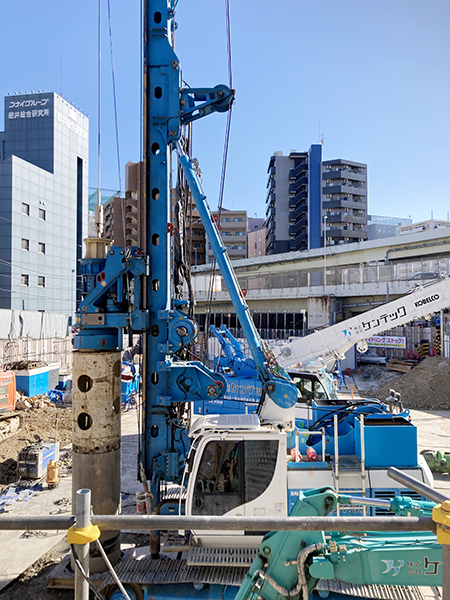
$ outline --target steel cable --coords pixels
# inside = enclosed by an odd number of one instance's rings
[[[224,190],[228,154],[232,113],[232,104],[231,104],[227,115],[222,166],[218,201],[219,223],[221,218]],[[209,334],[209,328],[211,317],[213,293],[213,284],[215,276],[216,264],[216,259],[214,258],[208,292],[208,300],[205,318],[205,334],[204,357],[206,363]],[[227,47],[228,81],[230,89],[232,89],[232,67],[231,36],[230,7],[229,0],[225,0],[226,25]],[[206,247],[205,249],[205,259],[206,257]]]

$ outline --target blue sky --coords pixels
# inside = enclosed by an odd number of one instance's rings
[[[446,219],[450,208],[450,196],[447,175],[450,163],[450,72],[450,3],[446,0],[320,0],[230,0],[231,14],[233,86],[236,90],[224,199],[225,207],[247,209],[249,216],[264,216],[268,161],[274,151],[306,150],[324,136],[323,158],[342,158],[368,163],[369,214],[409,217],[416,221],[431,218]],[[61,91],[60,63],[62,55],[62,94],[90,116],[90,186],[97,186],[97,2],[93,0],[22,2],[3,2],[0,9],[0,95],[34,90]],[[228,83],[224,0],[178,0],[176,48],[187,84],[197,87]],[[118,110],[122,188],[124,184],[124,163],[140,159],[140,22],[139,0],[110,0]],[[213,209],[217,205],[225,129],[226,115],[216,113],[194,124],[194,155],[200,160],[204,188]],[[103,83],[102,88],[101,187],[119,189],[114,122],[106,0],[102,0],[102,47]]]

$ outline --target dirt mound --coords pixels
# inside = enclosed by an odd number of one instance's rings
[[[450,359],[437,356],[427,358],[408,372],[397,378],[393,381],[386,383],[377,389],[371,389],[370,395],[384,401],[389,394],[390,389],[400,392],[403,404],[407,408],[438,410],[450,410]]]
[[[60,449],[71,443],[72,421],[72,412],[71,408],[63,408],[54,406],[50,407],[46,407],[19,411],[24,420],[22,428],[14,435],[4,440],[0,441],[0,490],[6,484],[15,480],[15,463],[17,460],[19,451],[33,443],[40,441],[46,441],[55,439],[60,442]]]

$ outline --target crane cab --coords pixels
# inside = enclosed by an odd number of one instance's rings
[[[285,432],[272,428],[260,427],[257,415],[215,416],[196,420],[196,427],[204,427],[194,442],[195,452],[190,461],[190,470],[186,504],[186,515],[215,516],[287,516],[286,489],[286,469],[287,437]],[[228,531],[226,536],[221,533],[206,531],[193,532],[194,538],[198,545],[209,547],[223,547],[227,545],[237,547],[259,546],[261,536],[265,533],[248,535],[246,531]]]

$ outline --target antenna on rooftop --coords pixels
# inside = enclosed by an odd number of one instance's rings
[[[62,52],[60,55],[60,94],[62,98],[62,79],[63,67],[63,63]]]
[[[323,147],[324,143],[324,139],[325,141],[324,135],[320,130],[320,119],[318,122],[318,144],[322,145]]]

